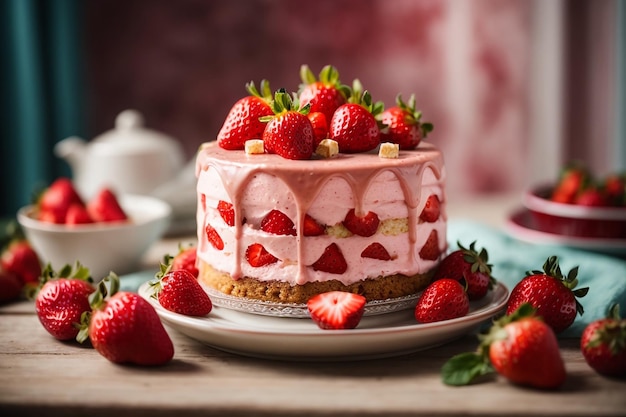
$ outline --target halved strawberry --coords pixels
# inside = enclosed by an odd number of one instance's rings
[[[262,245],[258,243],[254,243],[247,248],[246,253],[246,258],[251,266],[256,267],[260,267],[268,265],[274,263],[278,261],[278,259],[266,250]]]
[[[264,232],[280,235],[296,235],[296,230],[293,222],[287,215],[280,211],[274,209],[269,212],[262,220],[261,225],[261,230],[266,231]]]
[[[303,232],[304,236],[317,236],[325,234],[325,227],[316,221],[314,218],[307,214],[304,219]]]
[[[437,260],[441,253],[439,246],[438,235],[437,230],[432,230],[424,245],[420,250],[419,254],[422,259],[429,260]]]
[[[363,315],[366,301],[365,297],[358,294],[340,291],[331,291],[314,296],[308,300],[307,305],[312,320],[322,329],[327,329],[331,330],[338,329],[353,329],[358,325]]]
[[[378,242],[374,242],[364,249],[361,254],[361,257],[370,258],[387,261],[392,259],[390,255],[383,245]]]
[[[380,221],[376,213],[370,211],[363,216],[357,216],[354,209],[350,209],[346,216],[342,224],[351,232],[357,235],[367,237],[371,236],[377,232]]]
[[[433,194],[428,197],[425,205],[420,215],[420,220],[421,218],[424,222],[428,222],[430,223],[434,222],[439,218],[440,214],[440,203],[439,198]]]
[[[334,274],[343,274],[347,269],[347,263],[339,247],[335,242],[326,247],[324,251],[318,260],[312,264],[313,269],[317,271],[321,271]]]
[[[224,221],[230,226],[234,226],[234,211],[233,206],[231,203],[221,200],[217,204],[217,209]]]
[[[221,237],[215,229],[209,224],[205,227],[205,231],[208,240],[215,249],[219,250],[223,250],[224,248],[224,243]]]

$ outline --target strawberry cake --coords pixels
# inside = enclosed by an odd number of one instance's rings
[[[421,140],[433,126],[420,122],[420,114],[414,111],[414,100],[399,107],[406,114],[396,136],[391,129],[379,130],[382,106],[374,103],[356,79],[353,89],[339,84],[337,71],[331,66],[324,67],[318,79],[302,66],[303,91],[292,100],[282,89],[272,97],[267,84],[262,82],[261,94],[249,83],[250,95],[235,104],[216,140],[201,145],[196,160],[197,192],[197,263],[200,280],[214,291],[236,297],[278,303],[303,304],[316,294],[336,290],[360,293],[369,301],[391,299],[413,295],[426,287],[446,248],[446,173],[442,153],[432,144]],[[334,102],[323,102],[329,96]]]
[[[414,150],[401,151],[396,159],[381,158],[374,152],[340,155],[333,158],[295,161],[270,154],[248,155],[243,151],[227,151],[212,142],[202,147],[197,157],[198,227],[197,257],[201,280],[206,284],[226,294],[267,301],[304,304],[312,295],[332,290],[342,290],[361,293],[370,301],[399,297],[416,293],[429,283],[431,272],[446,248],[445,171],[441,151],[424,141]],[[439,200],[438,217],[426,215],[428,200]]]

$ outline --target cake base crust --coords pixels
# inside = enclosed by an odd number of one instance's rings
[[[261,281],[246,276],[236,281],[227,273],[218,271],[204,261],[199,261],[199,279],[208,286],[228,295],[270,302],[304,304],[313,296],[320,293],[331,291],[343,291],[361,294],[369,301],[401,297],[414,294],[424,289],[431,281],[432,273],[420,274],[409,276],[400,274],[363,280],[350,285],[346,285],[337,280],[333,280],[321,282],[310,282],[303,285],[293,286],[286,282],[272,281]]]

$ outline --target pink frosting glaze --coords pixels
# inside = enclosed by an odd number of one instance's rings
[[[371,277],[399,274],[411,275],[426,272],[438,261],[420,259],[419,252],[432,230],[437,230],[440,250],[446,249],[445,168],[441,152],[431,144],[422,142],[416,150],[401,151],[398,159],[379,158],[376,152],[353,154],[340,154],[335,158],[297,161],[270,154],[248,155],[244,152],[223,150],[214,141],[204,145],[198,153],[196,168],[198,200],[197,220],[198,228],[198,257],[217,269],[228,273],[235,279],[245,276],[254,277],[260,280],[278,280],[295,284],[336,279],[347,285]],[[373,210],[379,217],[381,222],[408,219],[408,232],[386,235],[381,228],[371,237],[354,236],[343,237],[327,234],[320,236],[302,236],[303,219],[307,213],[319,222],[329,226],[340,224],[349,210],[354,208],[358,216]],[[348,270],[342,274],[333,274],[314,270],[310,265],[316,261],[327,246],[333,242],[339,245],[348,265]],[[288,215],[296,226],[297,236],[269,234],[260,230],[260,221],[271,209],[277,209]],[[260,243],[280,261],[263,267],[252,267],[245,258],[246,248],[253,243]],[[441,202],[441,217],[433,223],[424,223],[418,218],[430,194],[436,194]],[[360,257],[361,250],[373,242],[379,242],[392,254],[393,260],[385,261]],[[219,200],[230,202],[235,208],[235,226],[226,225],[216,208]],[[209,244],[205,231],[207,223],[216,230],[224,242],[224,247],[221,251]]]

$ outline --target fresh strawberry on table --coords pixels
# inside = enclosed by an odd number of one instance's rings
[[[54,223],[61,224],[65,223],[67,213],[69,208],[74,204],[84,206],[84,202],[76,190],[71,180],[65,177],[61,177],[52,182],[52,184],[41,193],[36,203],[38,211],[37,216],[38,220]]]
[[[66,265],[57,271],[53,270],[50,264],[46,266],[42,274],[40,287],[34,293],[36,313],[43,327],[55,338],[61,340],[68,340],[75,339],[78,333],[82,314],[91,311],[89,300],[89,295],[95,291],[91,278],[89,269],[78,263],[72,265]]]
[[[358,326],[363,315],[366,302],[366,298],[359,294],[341,291],[331,291],[316,295],[310,298],[307,303],[307,307],[311,318],[321,329],[329,330],[348,329],[352,329]]]
[[[25,284],[37,284],[42,271],[42,265],[39,256],[24,235],[22,230],[16,222],[10,222],[6,230],[5,243],[3,246],[0,261],[2,268],[17,275],[20,280]]]
[[[371,94],[365,90],[359,80],[355,80],[347,103],[340,106],[335,112],[329,122],[329,134],[330,138],[338,142],[340,152],[345,153],[351,153],[366,152],[376,148],[380,143],[380,125],[376,118],[384,109],[384,104],[381,102],[372,102]]]
[[[128,217],[123,208],[122,208],[114,191],[107,187],[104,187],[99,190],[97,194],[89,200],[86,206],[88,212],[92,219],[98,222],[115,222],[128,220]]]
[[[319,112],[325,116],[326,121],[330,121],[336,109],[341,105],[345,103],[349,93],[349,87],[341,83],[338,71],[334,66],[328,65],[324,66],[319,74],[319,78],[316,77],[307,65],[302,65],[300,71],[300,75],[302,83],[299,94],[299,100],[302,107],[310,104],[310,112],[313,113]]]
[[[457,243],[459,249],[452,252],[443,259],[437,268],[434,275],[433,280],[445,278],[452,278],[466,285],[468,295],[470,300],[477,300],[483,297],[487,294],[488,290],[492,288],[496,281],[492,275],[492,265],[489,263],[487,250],[483,248],[479,250],[476,249],[476,240],[470,244],[469,248],[464,247],[461,243]]]
[[[416,106],[415,95],[411,95],[408,103],[405,103],[400,94],[396,98],[396,106],[387,109],[380,114],[379,118],[386,127],[381,132],[381,142],[389,142],[398,144],[401,149],[414,149],[433,129],[433,124],[421,121],[422,113],[416,110]]]
[[[174,354],[174,346],[160,319],[152,305],[136,293],[119,291],[119,279],[116,274],[112,273],[101,281],[96,290],[90,297],[92,311],[83,314],[80,331],[76,339],[81,343],[89,339],[96,350],[109,361],[120,364],[133,364],[145,366],[163,365],[171,360]]]
[[[589,366],[599,373],[604,375],[617,377],[626,376],[626,319],[620,317],[619,304],[615,304],[610,308],[606,317],[601,319],[596,320],[587,325],[582,334],[580,344],[582,353]]]
[[[314,145],[315,139],[312,125],[307,116],[310,109],[308,105],[298,109],[297,100],[292,99],[283,88],[275,93],[275,97],[271,104],[274,115],[262,117],[261,120],[267,122],[262,137],[266,152],[276,154],[286,159],[299,160],[303,160],[310,159],[314,151]]]
[[[530,304],[525,303],[512,313],[495,321],[489,332],[480,336],[481,341],[477,352],[464,353],[454,356],[442,366],[442,379],[445,384],[456,386],[469,384],[478,377],[489,374],[495,371],[515,384],[542,389],[557,389],[566,381],[566,371],[555,333],[542,319],[535,315],[535,310]]]
[[[260,93],[252,81],[245,85],[249,95],[242,98],[235,103],[230,110],[217,136],[217,143],[221,148],[229,150],[244,150],[246,140],[262,138],[261,137],[267,123],[258,119],[264,116],[272,115],[273,113],[270,103],[272,99],[272,94],[268,80],[262,80],[260,86]]]
[[[584,311],[583,307],[577,299],[586,295],[589,289],[588,287],[577,289],[578,281],[577,277],[578,267],[573,268],[566,276],[562,274],[557,256],[550,256],[543,265],[543,271],[534,270],[527,272],[527,276],[522,279],[512,290],[508,301],[506,313],[510,314],[519,308],[523,303],[530,303],[537,311],[537,315],[541,316],[546,323],[551,326],[556,333],[562,332],[572,324],[578,314],[582,315]]]
[[[154,296],[164,308],[170,311],[189,316],[206,316],[212,309],[212,303],[207,293],[203,290],[195,276],[185,269],[173,269],[172,265],[162,264],[161,269],[157,274],[155,280],[151,282],[151,286]]]
[[[465,316],[469,311],[469,299],[464,287],[455,279],[445,278],[430,283],[419,297],[414,313],[416,320],[421,323],[429,323],[447,320]]]

